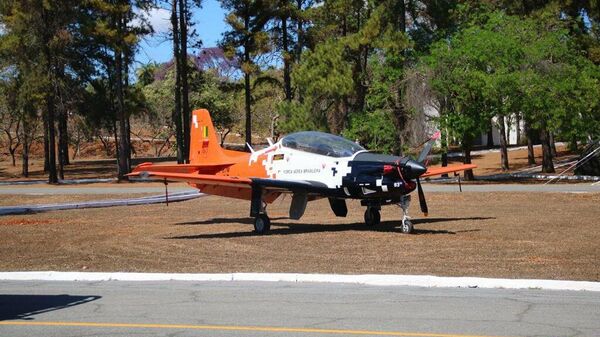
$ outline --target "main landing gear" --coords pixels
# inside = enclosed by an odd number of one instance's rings
[[[252,190],[252,194],[250,212],[250,216],[255,218],[254,223],[254,232],[261,235],[267,233],[270,229],[270,220],[266,212],[266,204],[263,200],[263,196],[264,190],[259,186],[253,186]]]
[[[264,214],[260,214],[255,218],[254,223],[254,232],[258,234],[263,234],[267,233],[270,229],[270,220],[266,213],[262,213]]]
[[[364,220],[365,224],[369,227],[373,227],[379,224],[380,224],[381,220],[380,210],[380,206],[367,206],[367,208],[364,214]]]

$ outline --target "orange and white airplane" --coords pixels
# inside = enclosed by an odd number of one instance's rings
[[[240,199],[250,200],[250,216],[255,218],[254,227],[256,233],[263,234],[270,230],[270,221],[265,207],[286,192],[293,195],[289,213],[290,218],[298,220],[303,215],[308,201],[328,197],[332,211],[336,216],[343,217],[347,215],[346,199],[361,199],[361,206],[366,206],[364,217],[366,226],[374,226],[380,223],[380,210],[383,205],[398,204],[403,210],[401,232],[410,233],[413,229],[408,212],[411,192],[417,188],[421,209],[427,215],[427,206],[419,178],[476,168],[475,164],[459,165],[437,168],[425,168],[424,161],[434,142],[439,136],[439,132],[428,142],[417,160],[403,157],[372,153],[352,141],[330,134],[312,131],[306,131],[288,134],[276,143],[269,140],[269,146],[260,150],[248,152],[233,151],[221,148],[208,111],[202,109],[193,111],[191,127],[190,164],[162,165],[144,163],[137,166],[129,176],[156,177],[171,181],[184,181],[207,194]]]

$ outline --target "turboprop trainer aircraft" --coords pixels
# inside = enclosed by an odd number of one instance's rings
[[[403,157],[372,153],[352,141],[330,134],[312,131],[306,131],[289,134],[275,143],[269,140],[269,146],[261,150],[246,152],[223,149],[220,145],[208,111],[201,109],[193,112],[191,125],[190,164],[162,165],[142,163],[134,169],[130,176],[155,177],[170,181],[184,181],[208,194],[250,200],[250,216],[255,218],[254,229],[257,234],[265,234],[270,228],[270,221],[265,207],[286,192],[292,195],[289,217],[296,220],[302,217],[308,201],[328,197],[332,212],[339,217],[345,217],[347,213],[346,199],[361,199],[361,206],[366,206],[364,217],[366,226],[374,226],[380,223],[380,210],[383,205],[398,204],[403,210],[401,232],[410,233],[413,229],[408,213],[411,192],[417,189],[422,212],[427,214],[427,206],[419,178],[472,169],[475,165],[458,165],[439,168],[426,168],[424,161],[439,133],[428,142],[417,160]]]

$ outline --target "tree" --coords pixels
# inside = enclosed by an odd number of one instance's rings
[[[236,57],[240,62],[240,67],[244,76],[245,114],[245,140],[248,145],[252,145],[252,109],[251,76],[257,73],[260,69],[256,62],[256,58],[265,53],[271,49],[269,42],[268,34],[263,30],[272,16],[273,8],[273,4],[267,0],[223,0],[222,4],[225,9],[229,11],[226,21],[232,29],[224,33],[223,39],[221,43],[226,55],[231,58]]]
[[[144,82],[137,80],[147,104],[147,114],[142,117],[146,122],[146,131],[150,136],[162,139],[164,144],[168,142],[173,130],[172,112],[175,103],[172,99],[177,75],[172,63],[168,63],[159,67],[154,71],[161,76],[152,76],[152,82]],[[215,71],[202,71],[191,63],[190,70],[188,74],[190,86],[190,104],[196,107],[202,107],[209,110],[216,128],[221,131],[223,143],[226,135],[236,121],[233,114],[234,106],[233,93],[227,91],[224,87],[223,78],[219,77]]]
[[[6,137],[6,145],[11,157],[13,166],[16,166],[15,152],[20,147],[22,142],[21,140],[22,116],[16,110],[17,93],[15,79],[14,78],[4,81],[0,84],[0,126],[2,132]]]
[[[93,26],[90,33],[99,45],[102,51],[98,57],[108,80],[108,93],[111,108],[115,113],[116,120],[114,121],[115,137],[118,141],[118,180],[126,180],[126,174],[130,172],[131,166],[130,117],[130,112],[126,111],[126,103],[129,84],[129,69],[134,51],[141,36],[150,32],[150,28],[143,19],[134,9],[147,10],[154,3],[149,0],[122,0],[114,1],[103,0],[90,2],[90,9],[94,14]]]
[[[48,159],[49,183],[58,183],[58,177],[56,168],[55,135],[57,72],[64,45],[68,42],[67,26],[73,20],[69,10],[73,4],[68,1],[52,2],[38,0],[4,1],[0,8],[0,14],[7,33],[2,38],[2,53],[10,58],[23,82],[21,88],[32,95],[35,102],[44,112],[46,146],[45,151]]]

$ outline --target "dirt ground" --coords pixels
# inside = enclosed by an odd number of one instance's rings
[[[273,226],[269,235],[253,236],[248,202],[209,196],[175,204],[60,211],[28,215],[0,217],[0,271],[26,270],[164,272],[291,272],[428,274],[434,275],[564,279],[600,281],[600,194],[541,193],[428,193],[430,217],[422,217],[415,202],[411,207],[415,228],[415,235],[402,235],[397,227],[402,212],[395,206],[383,207],[382,224],[372,230],[363,225],[363,208],[356,202],[350,202],[348,218],[334,218],[326,199],[310,203],[301,222],[286,219],[290,198],[268,206]]]

